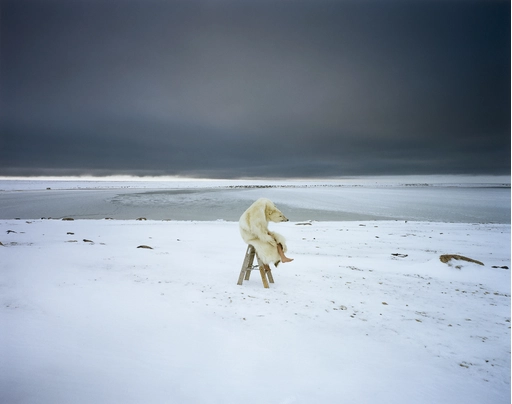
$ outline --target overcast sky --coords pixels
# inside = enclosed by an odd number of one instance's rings
[[[206,0],[202,1],[110,0],[2,0],[0,14],[0,175],[66,175],[93,174],[176,175],[225,178],[244,177],[318,177],[369,174],[510,174],[510,1],[359,0]]]

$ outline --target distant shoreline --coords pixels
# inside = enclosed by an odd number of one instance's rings
[[[62,189],[148,189],[219,188],[247,189],[276,188],[304,188],[327,187],[337,188],[360,187],[471,187],[494,188],[511,188],[511,175],[408,175],[406,176],[368,176],[337,178],[309,179],[202,179],[167,177],[26,177],[0,177],[0,192],[7,191]]]

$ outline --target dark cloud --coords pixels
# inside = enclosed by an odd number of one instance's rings
[[[1,2],[0,47],[1,122],[0,145],[0,175],[73,174],[170,174],[217,177],[258,176],[329,176],[362,174],[457,173],[510,173],[510,3],[506,1],[327,1],[259,1],[25,0],[10,0]]]

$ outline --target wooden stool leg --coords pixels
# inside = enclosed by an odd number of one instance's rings
[[[245,271],[243,267],[242,269],[239,276],[238,280],[237,285],[241,285],[243,284],[244,276],[246,271]]]
[[[255,248],[251,245],[250,245],[248,250],[249,256],[249,260],[247,265],[246,270],[245,280],[249,280],[252,270],[255,254]]]
[[[268,266],[269,270],[265,271],[267,278],[268,276],[268,280],[270,283],[274,283],[274,281],[270,267],[271,266]],[[263,264],[259,258],[260,257],[257,257],[259,268],[263,267]],[[265,282],[264,283],[265,285]]]
[[[269,284],[268,284],[266,272],[264,267],[263,266],[259,266],[259,268],[263,284],[264,288],[269,288]]]
[[[248,261],[246,269],[245,278],[245,280],[249,280],[251,275],[254,258],[255,254],[255,250],[253,246],[251,244],[248,248],[248,255],[249,253]]]
[[[245,279],[248,281],[250,273],[250,269],[248,272],[247,268],[251,266],[254,259],[254,249],[253,247],[249,245],[246,251],[246,254],[243,263],[242,267],[237,284],[242,285],[245,275]]]

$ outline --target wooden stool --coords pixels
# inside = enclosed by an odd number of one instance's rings
[[[264,288],[269,288],[269,282],[274,283],[273,277],[270,269],[266,272],[263,264],[257,255],[255,249],[252,245],[248,245],[239,278],[237,284],[242,285],[244,279],[248,281],[252,270],[259,267],[260,272]],[[254,258],[256,256],[258,264],[253,266]],[[266,280],[268,275],[268,281]]]

